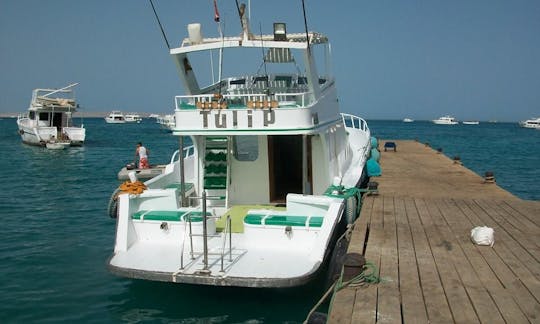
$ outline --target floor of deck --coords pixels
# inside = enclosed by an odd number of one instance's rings
[[[483,178],[425,145],[412,141],[395,141],[398,151],[381,152],[382,177],[376,179],[379,183],[379,195],[365,196],[361,213],[355,226],[348,252],[363,253],[367,261],[376,265],[383,282],[359,287],[347,287],[334,294],[328,323],[481,323],[540,323],[540,202],[522,201],[494,184],[485,183]],[[489,226],[495,230],[495,242],[493,247],[476,245],[471,241],[470,232],[475,226]]]

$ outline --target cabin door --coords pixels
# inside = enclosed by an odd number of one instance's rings
[[[63,128],[62,127],[62,113],[53,113],[52,124],[52,126],[57,127],[59,129]]]
[[[303,193],[303,174],[307,174],[307,183],[311,185],[311,142],[309,136],[307,141],[307,173],[303,172],[303,137],[300,135],[277,135],[275,136],[268,136],[269,168],[270,201],[276,203],[281,203],[286,201],[286,195],[289,193]],[[311,188],[306,188],[306,191],[311,192]]]

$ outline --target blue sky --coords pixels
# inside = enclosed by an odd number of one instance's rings
[[[368,119],[431,119],[450,113],[460,120],[475,119],[483,120],[516,121],[540,115],[540,1],[466,0],[446,1],[386,0],[324,1],[306,0],[308,28],[328,35],[332,44],[334,69],[342,111],[357,114]],[[107,111],[114,110],[165,113],[173,112],[173,95],[184,94],[174,63],[170,58],[148,1],[138,0],[100,0],[84,1],[62,0],[0,0],[0,112],[23,112],[28,106],[32,89],[39,87],[60,87],[78,81],[77,96],[85,111]],[[213,18],[212,0],[183,1],[153,0],[171,44],[177,46],[186,35],[186,24],[200,21],[205,36],[215,36],[217,31]],[[287,22],[289,32],[303,32],[301,0],[272,1],[252,0],[251,27],[269,34],[273,21]],[[239,25],[234,0],[217,0],[224,28],[228,34],[239,34]],[[238,60],[228,60],[233,67]]]

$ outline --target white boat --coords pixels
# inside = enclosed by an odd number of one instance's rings
[[[477,121],[463,121],[462,124],[469,125],[477,125],[481,122]]]
[[[86,130],[83,125],[79,126],[74,125],[72,118],[73,113],[77,111],[78,105],[76,102],[73,87],[79,83],[75,83],[60,89],[34,89],[32,93],[32,98],[27,113],[17,117],[18,131],[23,142],[29,144],[34,145],[45,146],[47,142],[54,138],[58,140],[66,141],[73,145],[82,145],[85,140]]]
[[[199,24],[188,25],[190,37],[183,40],[181,46],[170,50],[188,95],[175,96],[175,124],[172,134],[179,137],[179,149],[161,174],[145,182],[143,187],[135,181],[138,191],[133,191],[124,184],[124,194],[113,194],[108,213],[117,218],[114,252],[109,261],[109,270],[118,275],[133,278],[205,285],[257,287],[284,287],[301,285],[314,278],[329,259],[337,239],[356,218],[360,184],[367,182],[366,160],[371,149],[370,130],[363,118],[339,112],[334,76],[329,74],[330,50],[328,38],[321,33],[309,32],[307,45],[305,33],[285,34],[285,24],[274,24],[274,34],[251,33],[246,19],[241,19],[244,28],[241,35],[221,38],[202,38]],[[254,66],[254,73],[222,76],[208,86],[201,88],[195,75],[197,67],[192,65],[192,56],[198,54],[207,59],[212,51],[217,56],[221,50],[258,57],[264,50],[266,62],[278,65],[281,73],[260,75]],[[189,136],[194,146],[184,148],[182,138]],[[316,61],[314,57],[319,54],[326,59]],[[184,152],[184,158],[178,158],[178,152]]]
[[[458,124],[458,122],[455,118],[448,115],[447,115],[431,121],[434,122],[432,123],[443,125],[454,125]]]
[[[137,113],[128,113],[124,115],[125,122],[128,123],[141,123],[142,121],[142,117]]]
[[[158,116],[156,120],[158,124],[160,124],[162,128],[168,131],[172,131],[176,124],[175,123],[175,115],[173,114],[166,114],[168,115]]]
[[[405,118],[404,117],[403,122],[408,123],[414,122],[414,120],[410,118]]]
[[[104,118],[107,123],[114,124],[121,124],[126,123],[126,120],[124,114],[120,111],[112,111],[108,116]]]
[[[49,141],[47,142],[46,143],[46,147],[47,149],[56,150],[62,150],[66,148],[66,147],[71,145],[70,144],[69,142],[61,142],[53,141]]]
[[[540,129],[540,117],[536,117],[538,118],[533,118],[523,121],[519,122],[520,126],[525,128],[529,128]]]

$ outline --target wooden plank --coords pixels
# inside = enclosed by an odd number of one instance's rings
[[[454,239],[450,241],[445,240],[441,234],[440,226],[434,223],[432,215],[437,215],[439,212],[434,200],[417,200],[416,203],[420,218],[425,229],[442,284],[443,288],[455,322],[462,323],[480,323],[462,282],[453,265],[449,260],[450,256],[449,252],[456,243]]]
[[[359,218],[355,222],[352,236],[349,244],[348,253],[359,253],[363,255],[364,243],[368,234],[369,228],[369,224],[371,219],[371,215],[373,207],[374,196],[364,196],[362,202],[362,207]]]
[[[450,201],[447,200],[435,202],[440,212],[432,214],[432,218],[439,229],[443,239],[451,244],[449,251],[450,261],[460,278],[479,320],[483,323],[505,323],[503,318],[487,290],[483,285],[474,269],[469,262],[463,250],[463,245],[471,245],[471,241],[466,237],[460,236],[453,231],[452,225],[456,225],[457,220],[463,218],[462,212],[455,206],[456,201]],[[457,230],[462,232],[462,229]]]
[[[528,278],[530,274],[534,277],[534,281],[531,283],[524,283],[529,287],[537,285],[540,278],[540,262],[531,254],[535,249],[533,245],[532,248],[526,248],[505,231],[498,229],[494,235],[497,243],[495,247],[496,250],[501,250],[501,257],[506,260],[507,263],[512,262],[512,263],[519,262],[519,264],[511,265],[511,269],[515,267],[518,271],[523,267],[527,268],[528,274],[523,275]],[[530,237],[532,234],[522,235],[526,236],[528,241],[531,241]],[[499,205],[506,205],[502,201]],[[540,240],[540,237],[536,238]]]
[[[352,318],[353,308],[355,307],[356,289],[342,289],[333,295],[331,304],[332,306],[328,318],[328,323],[343,323],[345,324],[352,323]]]
[[[405,200],[402,198],[394,198],[394,204],[396,219],[399,268],[399,286],[401,297],[403,320],[404,323],[428,323],[427,313],[420,283],[419,272],[418,270],[411,231],[408,221],[405,206]]]
[[[507,323],[528,323],[528,320],[518,304],[513,298],[512,294],[506,289],[480,251],[489,248],[484,246],[476,246],[472,244],[463,243],[461,246],[470,264],[477,274],[479,279],[490,294],[499,311]],[[457,217],[445,218],[453,230],[455,235],[463,242],[470,240],[470,230],[478,224],[477,216],[469,206],[469,202],[462,201],[453,205],[461,211]]]
[[[534,321],[540,318],[540,306],[528,290],[512,271],[496,253],[494,249],[490,248],[478,248],[484,258],[488,262],[491,269],[492,269],[499,280],[510,293],[525,315],[529,320]],[[487,214],[485,210],[479,206],[477,201],[473,203],[468,204],[478,217],[485,220],[489,223],[489,219],[492,219],[493,215]]]
[[[401,310],[399,288],[398,258],[397,249],[397,240],[396,227],[393,196],[383,196],[383,225],[384,239],[381,250],[380,271],[380,275],[382,282],[378,284],[378,322],[383,323],[401,323]]]
[[[504,231],[527,250],[536,260],[540,260],[540,242],[538,242],[537,237],[523,231],[523,226],[519,225],[515,226],[515,222],[510,224],[512,220],[505,217],[507,215],[502,215],[499,211],[493,208],[492,204],[483,200],[475,200],[476,205],[483,210],[485,215],[489,216],[489,218],[484,218],[484,221],[497,224],[500,230]]]
[[[525,217],[538,226],[540,226],[540,201],[528,201],[518,200],[520,201],[512,200],[505,200],[506,205]]]
[[[531,217],[528,215],[535,215],[525,207],[519,207],[519,205],[524,205],[514,201],[511,202],[507,201],[495,201],[498,209],[515,218],[520,220],[520,221],[525,227],[527,231],[533,234],[536,234],[540,233],[540,225],[536,221],[535,217]],[[521,210],[527,210],[527,213],[521,212]],[[540,209],[537,213],[540,214]]]
[[[453,321],[452,315],[444,293],[444,292],[428,241],[427,237],[419,217],[416,202],[412,200],[406,200],[405,203],[406,212],[410,227],[417,261],[419,275],[427,313],[429,322],[449,323]]]
[[[353,311],[354,307],[359,307],[363,302],[356,304],[356,289],[352,288],[344,288],[335,293],[332,303],[333,307],[331,309],[328,319],[329,323],[351,323]],[[350,243],[349,241],[348,253],[358,253],[362,254],[365,238],[368,233],[368,227],[370,219],[374,200],[372,196],[365,196],[362,203],[362,208],[360,213],[360,217],[356,220]]]
[[[383,200],[382,196],[374,196],[371,214],[369,236],[365,255],[366,261],[371,262],[380,270],[380,259],[381,247],[384,240],[383,225]],[[367,289],[357,289],[356,294],[356,303],[354,307],[352,318],[352,323],[375,323],[377,319],[377,289],[375,285],[375,288]]]

